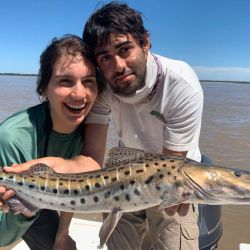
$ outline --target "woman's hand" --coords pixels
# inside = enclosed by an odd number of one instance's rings
[[[66,160],[60,157],[45,157],[31,160],[27,162],[19,164],[14,164],[10,167],[4,166],[3,168],[5,172],[10,173],[10,172],[19,173],[24,172],[29,170],[31,166],[42,163],[48,166],[58,173],[79,173],[96,170],[100,169],[100,167],[98,163],[90,157],[79,155],[70,160],[68,159]]]

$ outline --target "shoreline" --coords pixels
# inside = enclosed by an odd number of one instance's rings
[[[211,83],[215,82],[222,83],[239,83],[250,84],[250,81],[240,81],[224,80],[210,80],[200,79],[200,82],[203,83],[208,83],[212,82]],[[22,73],[0,73],[0,77],[1,75],[6,76],[38,76],[38,74]]]

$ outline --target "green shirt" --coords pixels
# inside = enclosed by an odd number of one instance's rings
[[[20,163],[44,156],[47,132],[46,133],[45,125],[47,104],[43,103],[20,112],[16,113],[0,124],[0,166],[10,166],[14,163]],[[81,127],[78,127],[72,134],[61,134],[54,131],[51,131],[48,138],[48,146],[46,152],[46,156],[59,156],[65,158],[71,158],[79,154],[83,146],[82,131]],[[10,244],[22,237],[34,220],[35,219],[29,219],[21,215],[15,215],[11,213],[3,214],[0,210],[0,246],[5,246]]]

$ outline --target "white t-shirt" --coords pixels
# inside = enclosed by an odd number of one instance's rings
[[[200,162],[201,157],[198,145],[201,125],[203,102],[203,92],[198,79],[191,67],[184,62],[170,59],[149,53],[147,60],[147,66],[145,80],[145,86],[136,92],[134,96],[124,97],[113,93],[111,89],[107,86],[98,98],[91,111],[86,121],[88,123],[98,123],[105,124],[109,123],[109,114],[111,113],[116,130],[122,144],[128,147],[139,148],[150,152],[161,153],[164,147],[174,151],[188,151],[187,157]],[[157,84],[158,88],[150,100],[147,97],[155,85],[159,72],[161,73]],[[159,60],[157,64],[155,57]],[[159,71],[159,63],[161,66]]]

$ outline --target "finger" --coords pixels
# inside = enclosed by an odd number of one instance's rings
[[[4,166],[3,169],[4,171],[9,173],[11,172],[15,173],[19,173],[23,172],[28,171],[31,165],[30,163],[28,164],[29,163],[25,163],[23,164],[16,164],[12,167],[10,167]]]
[[[2,195],[2,200],[5,201],[9,199],[14,196],[16,195],[14,194],[16,194],[14,190],[10,189],[9,190],[5,190],[7,191]]]
[[[0,194],[4,194],[6,192],[6,188],[4,186],[0,186]]]
[[[189,210],[190,204],[180,204],[179,208],[178,209],[178,214],[181,216],[186,216]]]
[[[3,206],[1,208],[3,213],[8,213],[9,211],[9,206],[7,204],[3,204]]]
[[[179,205],[176,205],[165,209],[165,212],[168,214],[166,215],[172,216],[178,211]]]

